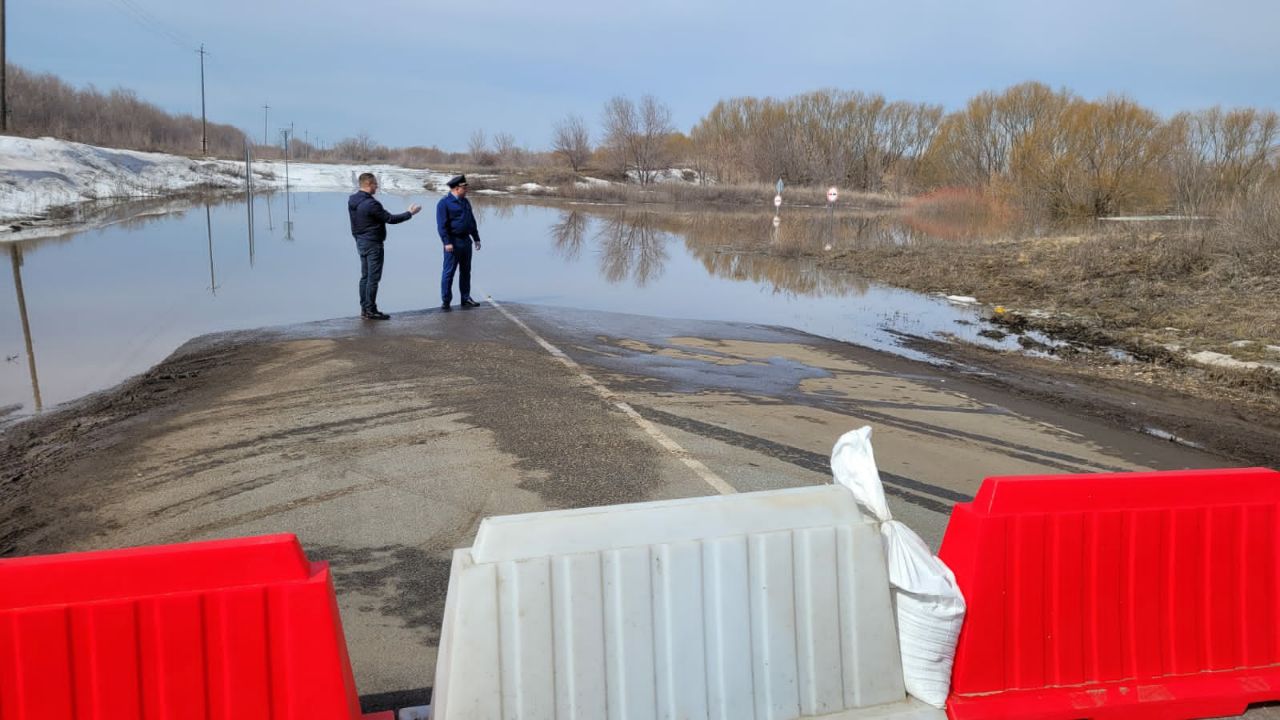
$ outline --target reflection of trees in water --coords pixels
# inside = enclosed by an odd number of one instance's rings
[[[867,286],[866,280],[852,275],[824,270],[817,266],[816,255],[822,251],[832,229],[825,218],[784,217],[778,227],[773,227],[771,217],[722,213],[707,213],[686,217],[681,233],[691,254],[714,276],[769,285],[777,292],[808,296],[845,296],[865,293]]]
[[[637,286],[641,287],[661,276],[668,257],[666,246],[667,233],[657,226],[657,213],[645,210],[637,211],[624,209],[606,217],[602,222],[595,238],[601,243],[600,263],[602,271],[609,282],[618,283],[631,278]]]
[[[595,239],[601,243],[601,272],[614,284],[631,277],[641,286],[660,275],[667,259],[666,237],[671,234],[682,238],[690,254],[713,276],[765,284],[780,292],[809,296],[845,296],[865,293],[869,282],[855,274],[859,249],[908,246],[935,242],[951,244],[956,241],[934,236],[898,213],[846,212],[831,213],[821,210],[784,208],[778,228],[772,226],[773,215],[757,211],[716,210],[690,213],[658,209],[628,207],[608,211],[589,209],[565,211],[551,230],[557,248],[566,260],[578,259],[591,217],[600,217]],[[819,266],[829,253],[852,259],[853,272],[831,271]]]
[[[589,218],[583,213],[576,210],[561,213],[560,221],[551,226],[550,231],[556,248],[566,261],[576,261],[580,255]]]
[[[506,219],[511,218],[514,214],[514,205],[510,202],[489,197],[483,203],[476,203],[472,197],[473,213],[476,217],[478,224],[489,218]],[[481,231],[483,238],[483,227]]]

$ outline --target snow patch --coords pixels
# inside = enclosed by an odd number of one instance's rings
[[[650,181],[658,183],[695,183],[697,179],[697,171],[686,168],[670,168],[661,170],[653,171],[650,175]],[[639,172],[634,170],[627,170],[626,175],[630,181],[639,182],[640,178]]]
[[[1280,364],[1238,360],[1228,355],[1211,351],[1201,351],[1188,356],[1191,361],[1204,366],[1243,370],[1252,370],[1262,368],[1274,371],[1280,371]]]
[[[50,138],[33,139],[0,135],[0,221],[43,217],[53,208],[85,202],[159,197],[201,188],[232,190],[245,187],[244,162],[104,148]],[[428,181],[440,186],[450,177],[444,173],[382,165],[340,165],[289,162],[288,188],[299,191],[355,191],[358,174],[368,171],[377,174],[383,191],[396,193],[420,193]],[[254,183],[258,189],[285,189],[285,163],[281,161],[260,161],[253,163]]]

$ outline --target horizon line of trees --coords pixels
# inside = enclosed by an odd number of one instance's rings
[[[685,134],[674,127],[670,108],[653,95],[612,97],[602,105],[597,144],[586,119],[570,113],[555,125],[547,151],[522,148],[510,133],[474,129],[465,152],[448,152],[434,146],[384,147],[364,132],[324,147],[292,137],[289,156],[298,160],[399,164],[412,167],[451,165],[516,168],[562,165],[575,174],[589,169],[605,177],[649,185],[671,167],[689,170],[699,183],[772,183],[780,177],[792,185],[836,185],[858,191],[905,194],[960,187],[996,197],[1032,212],[1054,216],[1098,216],[1122,212],[1170,210],[1190,214],[1214,211],[1254,192],[1280,190],[1280,116],[1272,109],[1213,107],[1164,117],[1124,96],[1110,95],[1094,101],[1038,82],[1024,82],[1001,91],[982,92],[951,113],[936,104],[887,100],[884,95],[827,88],[782,99],[743,97],[720,100]],[[126,89],[76,88],[52,74],[34,73],[10,64],[8,76],[12,134],[31,137],[48,135],[89,144],[192,155],[200,151],[201,120],[191,115],[169,113]],[[208,154],[239,158],[249,142],[258,158],[283,156],[281,144],[257,145],[246,132],[226,123],[208,123]]]

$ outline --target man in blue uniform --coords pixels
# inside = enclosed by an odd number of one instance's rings
[[[376,177],[369,172],[359,176],[360,191],[350,196],[348,202],[351,230],[361,261],[361,275],[359,283],[359,290],[362,319],[386,320],[391,317],[377,309],[377,293],[382,271],[387,224],[397,224],[408,220],[422,209],[418,204],[411,204],[407,212],[393,215],[384,209],[380,202],[373,197],[379,186]]]
[[[460,271],[459,286],[462,307],[473,307],[480,306],[470,296],[470,275],[473,240],[475,250],[480,250],[481,242],[475,218],[470,203],[466,198],[467,186],[465,175],[458,175],[448,181],[449,193],[440,200],[437,206],[437,225],[444,251],[441,289],[442,311],[451,311],[453,281],[456,272]]]

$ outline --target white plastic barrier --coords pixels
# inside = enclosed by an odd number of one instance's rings
[[[810,717],[940,719],[945,714],[906,698],[883,549],[876,522],[863,518],[850,491],[836,485],[491,518],[483,521],[474,546],[454,553],[433,693],[434,720],[651,720],[684,718],[782,720]]]

